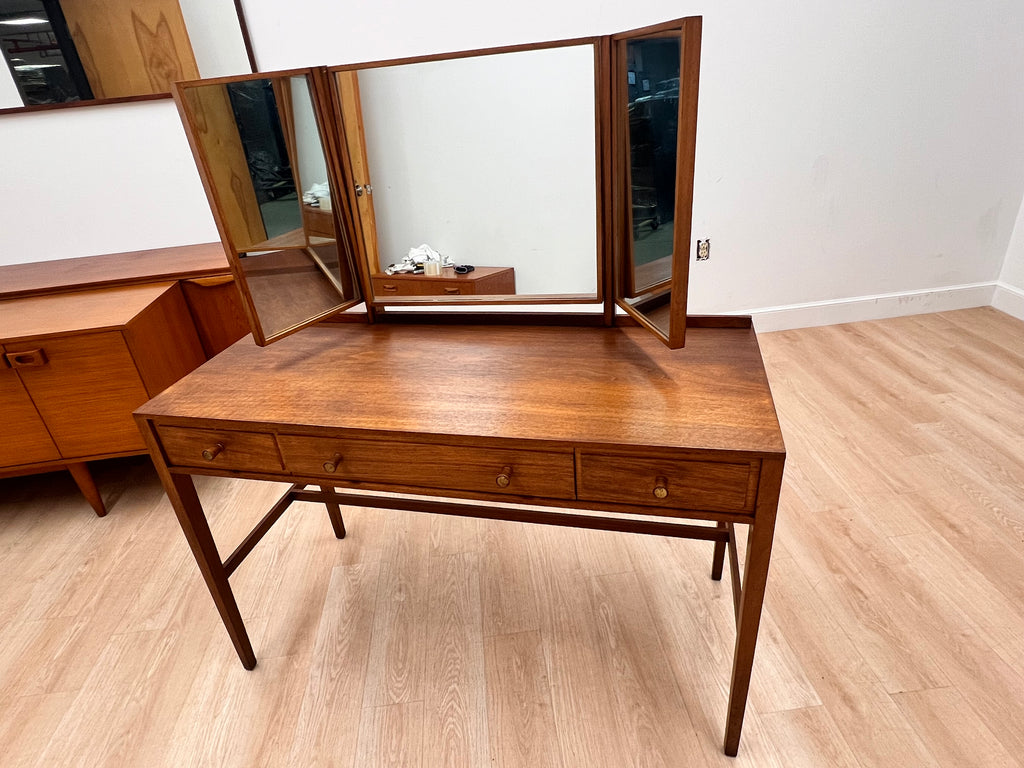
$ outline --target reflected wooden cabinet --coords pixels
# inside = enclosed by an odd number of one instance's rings
[[[444,268],[441,275],[393,274],[374,274],[371,279],[375,295],[380,297],[395,296],[507,295],[515,295],[515,270],[508,267],[478,267],[466,274],[457,274],[453,268]]]

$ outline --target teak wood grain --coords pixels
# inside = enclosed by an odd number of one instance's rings
[[[257,658],[229,579],[293,500],[325,502],[337,537],[346,535],[339,504],[715,540],[712,578],[720,578],[726,542],[732,559],[730,573],[738,579],[733,523],[750,525],[742,591],[735,583],[737,637],[724,751],[734,756],[738,749],[768,568],[785,451],[756,339],[748,321],[694,329],[686,352],[671,352],[641,329],[510,326],[438,327],[423,325],[313,328],[262,349],[241,341],[135,412],[180,524],[244,668],[253,669]],[[194,473],[295,482],[226,560],[222,560],[192,479]],[[446,666],[427,678],[427,718],[449,707],[451,686],[474,687],[474,680]],[[479,734],[469,731],[429,745],[437,754],[471,756],[483,747]],[[432,646],[461,659],[478,652],[460,631],[437,637]],[[453,562],[439,577],[456,581],[435,586],[461,594],[466,573],[475,571],[476,562]],[[715,526],[649,520],[649,516],[717,521]],[[578,514],[597,501],[605,515]],[[365,491],[395,492],[411,496],[367,495]],[[648,520],[620,516],[620,512],[647,515]],[[320,492],[302,491],[305,484],[321,485]]]

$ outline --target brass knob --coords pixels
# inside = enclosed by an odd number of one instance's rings
[[[336,453],[330,461],[324,462],[322,466],[325,471],[329,473],[334,473],[337,471],[338,467],[342,460],[342,456],[340,453]]]
[[[663,477],[657,477],[655,486],[653,490],[653,495],[659,499],[664,499],[668,497],[667,480]]]
[[[511,467],[506,466],[502,468],[502,472],[496,477],[496,483],[498,487],[505,488],[510,485],[512,471]]]
[[[211,448],[204,449],[201,454],[204,459],[208,461],[213,461],[220,453],[224,451],[225,447],[223,443],[218,443]]]

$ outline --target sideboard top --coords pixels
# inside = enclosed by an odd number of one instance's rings
[[[229,270],[223,248],[219,242],[36,262],[0,266],[0,299],[82,290],[118,285],[127,285],[226,274]]]

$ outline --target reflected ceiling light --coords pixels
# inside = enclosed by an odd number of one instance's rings
[[[43,18],[25,17],[10,19],[0,20],[0,25],[20,26],[24,26],[49,23],[48,19]]]

